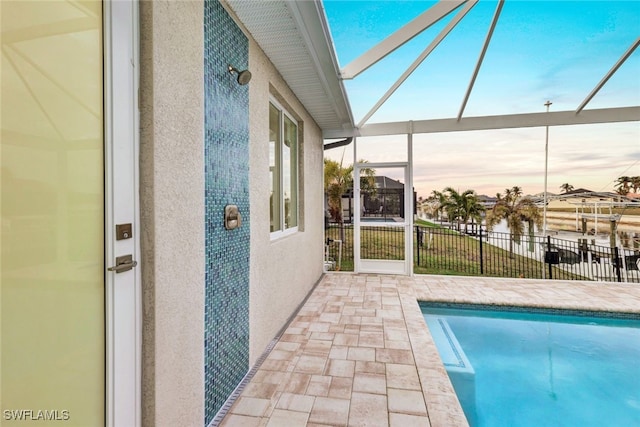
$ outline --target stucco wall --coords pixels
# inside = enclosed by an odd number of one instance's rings
[[[140,82],[141,142],[140,146],[143,302],[143,426],[203,425],[204,420],[204,335],[205,273],[204,74],[203,2],[154,1],[140,3],[141,21],[141,78]],[[253,74],[249,89],[250,160],[249,164],[250,202],[250,366],[255,361],[322,274],[323,208],[322,183],[322,142],[321,131],[244,28],[249,40],[249,68]],[[271,242],[269,230],[269,97],[271,93],[299,120],[302,131],[300,173],[300,232]]]
[[[250,85],[250,192],[252,219],[251,226],[250,299],[250,363],[254,362],[320,277],[322,273],[323,239],[323,159],[321,131],[287,86],[277,71],[256,43],[250,37],[249,52],[249,67],[253,76]],[[300,170],[300,232],[272,241],[270,237],[269,201],[270,193],[269,158],[269,95],[277,95],[276,99],[292,114],[296,116],[303,128],[303,143],[300,151],[302,158]]]
[[[198,426],[204,424],[204,351],[203,347],[204,325],[204,204],[203,127],[204,113],[203,90],[203,1],[141,1],[140,50],[141,60],[140,93],[141,124],[140,165],[141,229],[143,298],[142,401],[142,418],[144,426]]]

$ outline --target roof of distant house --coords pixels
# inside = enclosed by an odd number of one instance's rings
[[[398,189],[403,189],[405,185],[401,182],[390,178],[385,176],[375,176],[375,183],[377,188]]]
[[[552,200],[559,200],[566,201],[573,204],[584,202],[594,202],[594,198],[596,202],[602,201],[607,202],[620,203],[624,204],[632,201],[631,197],[612,192],[598,192],[585,189],[579,189],[560,194],[549,199]]]
[[[560,194],[560,196],[571,195],[589,193],[595,193],[594,191],[582,188],[577,188],[579,189],[574,189],[570,191],[563,193]]]

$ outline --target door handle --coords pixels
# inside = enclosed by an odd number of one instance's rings
[[[137,261],[133,260],[132,255],[128,254],[130,255],[125,255],[116,257],[116,265],[107,269],[109,271],[113,271],[116,273],[120,273],[128,271],[137,266]]]

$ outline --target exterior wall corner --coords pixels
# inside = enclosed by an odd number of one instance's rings
[[[203,123],[204,112],[202,64],[203,60],[203,2],[140,1],[140,55],[141,59],[140,96],[141,139],[140,146],[140,176],[142,268],[143,289],[142,422],[146,426],[202,425],[204,421],[204,352],[203,347],[204,307],[204,232]]]

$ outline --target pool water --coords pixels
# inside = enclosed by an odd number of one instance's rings
[[[457,393],[468,397],[460,399],[470,424],[478,427],[501,426],[560,426],[565,427],[640,426],[640,318],[623,319],[516,312],[479,311],[467,309],[442,309],[423,305],[422,310],[433,331],[436,318],[447,325],[475,374],[473,394],[468,390],[458,390],[471,383],[456,384],[450,372]],[[439,339],[439,333],[431,333],[442,355],[451,353],[452,339]]]

